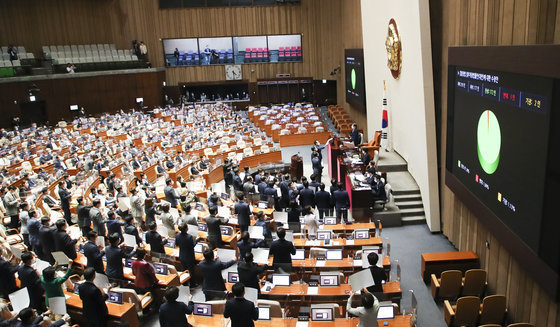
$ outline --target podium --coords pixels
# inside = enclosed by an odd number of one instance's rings
[[[291,176],[293,177],[295,176],[299,181],[303,176],[303,158],[296,154],[291,157],[290,172]]]

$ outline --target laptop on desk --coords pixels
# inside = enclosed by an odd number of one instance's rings
[[[203,303],[194,303],[193,313],[194,315],[203,316],[208,316],[208,317],[212,316],[212,306],[211,304]]]
[[[333,321],[334,319],[334,315],[333,308],[311,308],[311,321]]]
[[[272,284],[274,284],[276,286],[290,286],[290,275],[288,274],[273,274],[272,279]]]
[[[330,287],[331,286],[338,286],[339,284],[339,276],[335,275],[320,275],[320,286]]]
[[[391,305],[387,305],[385,306],[380,306],[378,311],[377,318],[379,320],[387,320],[394,319],[394,307]]]
[[[109,291],[107,295],[108,295],[108,302],[118,304],[123,304],[123,293],[119,292],[111,291]]]

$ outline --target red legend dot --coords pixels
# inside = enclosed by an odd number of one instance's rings
[[[479,176],[477,174],[475,177],[476,182],[480,181],[479,180]]]

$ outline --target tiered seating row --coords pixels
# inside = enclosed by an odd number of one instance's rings
[[[350,133],[352,129],[352,125],[354,122],[350,116],[345,110],[342,106],[336,105],[330,105],[328,108],[328,114],[332,121],[335,126],[341,134],[346,134]]]

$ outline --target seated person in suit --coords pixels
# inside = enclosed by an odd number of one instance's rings
[[[247,287],[251,287],[257,289],[260,294],[259,279],[259,275],[268,269],[268,265],[260,266],[253,262],[253,254],[250,252],[246,252],[244,258],[243,256],[244,261],[239,263],[237,268],[239,275],[240,282],[242,282]]]
[[[269,253],[274,256],[273,262],[273,266],[276,272],[292,272],[292,262],[291,255],[294,255],[296,253],[296,249],[291,241],[285,240],[286,232],[283,228],[279,228],[277,231],[278,240],[273,241],[270,247]]]
[[[367,290],[372,293],[375,292],[383,292],[382,284],[386,281],[387,275],[384,269],[377,266],[378,261],[379,257],[377,253],[372,252],[368,254],[367,259],[370,265],[369,269],[371,272],[375,285],[368,287]]]
[[[179,290],[175,285],[166,290],[164,295],[166,302],[162,304],[159,310],[159,321],[161,327],[193,327],[187,320],[187,315],[189,315],[193,312],[194,304],[192,300],[192,294],[190,295],[188,305],[183,301],[177,301],[179,294]]]
[[[377,175],[375,175],[375,184],[376,185],[372,186],[373,201],[386,201],[387,199],[386,193],[385,190],[385,185],[381,179],[381,176]]]
[[[24,327],[31,326],[29,327],[41,326],[45,326],[43,320],[45,316],[48,316],[49,311],[48,311],[37,316],[36,312],[32,308],[28,307],[20,311],[18,315],[7,321],[12,321],[19,317],[19,321],[12,325],[4,325],[7,326],[15,326]],[[61,319],[51,324],[45,325],[51,327],[57,327],[65,325],[66,323],[70,321],[70,316],[66,313]]]
[[[236,298],[227,301],[224,310],[224,318],[231,318],[231,327],[254,327],[254,321],[258,320],[258,316],[259,312],[257,307],[251,302],[244,298],[245,286],[243,283],[239,282],[232,286],[232,292]]]
[[[223,298],[223,294],[226,290],[225,284],[222,276],[221,271],[228,268],[236,263],[237,259],[228,261],[229,262],[224,263],[217,258],[215,261],[214,256],[214,252],[208,248],[204,253],[204,260],[199,263],[199,266],[202,272],[203,280],[202,288],[206,297],[206,301]]]

